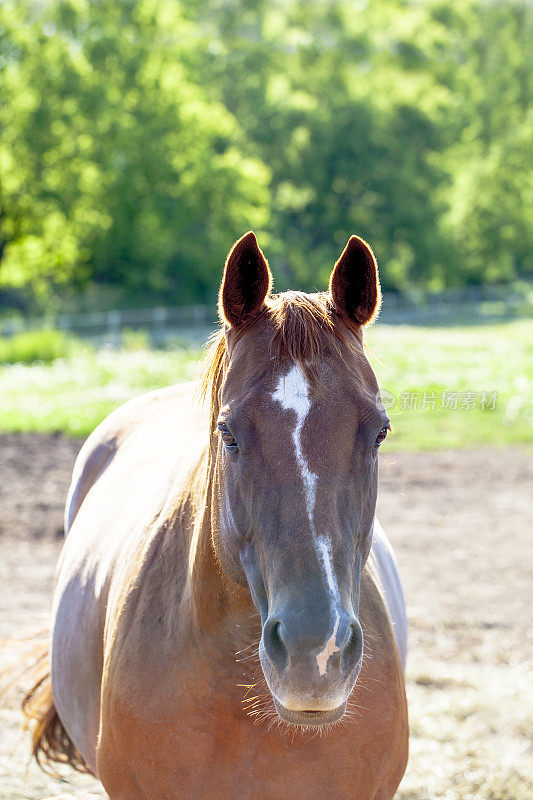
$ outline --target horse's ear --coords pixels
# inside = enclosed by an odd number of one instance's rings
[[[235,243],[228,256],[219,295],[219,312],[222,318],[233,327],[239,327],[252,319],[261,309],[272,285],[272,276],[267,262],[259,247],[254,233],[250,231]]]
[[[330,279],[329,289],[332,305],[338,313],[352,323],[359,325],[365,325],[378,313],[381,300],[381,295],[377,264],[370,246],[362,239],[354,235],[349,240],[333,270]]]

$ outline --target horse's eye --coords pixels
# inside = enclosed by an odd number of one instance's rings
[[[234,454],[238,453],[238,446],[233,436],[224,422],[219,422],[217,426],[226,449],[229,453]]]
[[[382,428],[378,434],[377,438],[376,439],[374,447],[379,449],[380,444],[384,441],[387,435],[388,430],[390,430],[390,426],[388,425]]]

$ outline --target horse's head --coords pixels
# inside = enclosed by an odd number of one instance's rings
[[[247,585],[263,622],[259,651],[262,668],[280,718],[301,725],[322,725],[341,719],[360,670],[363,651],[363,634],[358,618],[360,575],[370,549],[377,490],[377,452],[390,424],[380,404],[376,379],[363,351],[361,327],[373,317],[379,304],[379,286],[376,263],[368,244],[353,236],[332,271],[328,293],[309,295],[291,292],[271,297],[271,273],[252,232],[236,243],[227,260],[220,296],[220,309],[226,327],[218,342],[218,359],[214,374],[212,454],[215,459],[212,512],[214,544],[223,570],[234,580]]]

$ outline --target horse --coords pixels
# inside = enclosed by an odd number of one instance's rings
[[[206,403],[195,403],[190,383],[151,392],[116,409],[89,437],[76,460],[65,512],[65,541],[58,563],[53,599],[48,669],[24,700],[25,713],[34,720],[33,751],[41,762],[66,761],[97,776],[111,800],[224,800],[335,799],[387,800],[393,797],[405,770],[408,747],[408,722],[403,670],[407,638],[404,600],[393,550],[375,517],[378,450],[390,427],[363,345],[363,328],[375,317],[381,301],[377,265],[370,246],[353,235],[332,270],[328,292],[272,294],[272,275],[252,231],[236,242],[226,261],[219,297],[220,327],[205,358],[202,387]]]

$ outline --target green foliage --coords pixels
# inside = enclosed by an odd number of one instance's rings
[[[52,329],[44,329],[42,330],[33,330],[22,332],[11,337],[0,338],[0,364],[29,364],[37,362],[48,364],[59,358],[64,358],[72,354],[82,346],[78,341],[60,331]]]
[[[49,367],[44,365],[0,367],[0,428],[5,431],[34,431],[39,433],[61,431],[73,435],[86,436],[116,407],[138,394],[190,378],[196,373],[199,351],[179,351],[173,353],[147,350],[129,351],[100,350],[95,352],[78,353],[75,357],[55,360]]]
[[[182,302],[205,297],[229,244],[248,224],[261,228],[267,218],[269,169],[259,160],[239,153],[240,130],[237,121],[220,103],[206,99],[206,91],[191,79],[190,52],[199,48],[198,34],[176,6],[162,5],[152,0],[108,2],[58,0],[38,8],[33,2],[2,3],[0,52],[3,62],[2,163],[2,233],[5,248],[0,277],[5,286],[28,286],[39,295],[62,283],[81,286],[89,279],[122,286],[126,297],[154,293],[178,293]]]
[[[124,329],[121,333],[121,345],[124,350],[133,352],[138,351],[148,350],[150,346],[150,338],[148,333],[146,330]]]
[[[491,444],[533,443],[533,324],[530,320],[498,325],[463,328],[423,328],[376,325],[368,331],[368,355],[379,378],[382,389],[395,401],[387,408],[394,430],[382,447],[383,454],[397,450],[464,447]],[[0,428],[5,431],[61,431],[80,436],[88,435],[101,420],[117,406],[139,393],[195,377],[200,351],[185,349],[166,351],[124,349],[120,351],[88,351],[54,361],[49,367],[44,365],[0,367]],[[458,392],[457,408],[442,408],[441,403],[442,392]],[[481,408],[482,392],[497,393],[494,408]],[[415,397],[417,407],[401,408],[404,394]]]
[[[422,4],[395,0],[215,0],[160,3],[155,0],[53,0],[39,5],[30,0],[5,0],[0,6],[0,174],[0,286],[21,291],[42,306],[95,285],[120,289],[123,302],[213,301],[225,255],[236,237],[255,227],[269,256],[279,287],[323,288],[330,269],[349,235],[355,231],[370,240],[379,259],[384,288],[407,291],[414,285],[436,290],[444,286],[515,279],[531,273],[532,230],[530,64],[531,11],[520,1],[434,0]]]
[[[485,444],[502,445],[533,442],[533,322],[524,320],[495,325],[426,329],[408,326],[376,325],[369,330],[367,340],[370,349],[368,355],[385,396],[390,396],[387,410],[394,430],[386,448],[405,450],[464,447]]]

